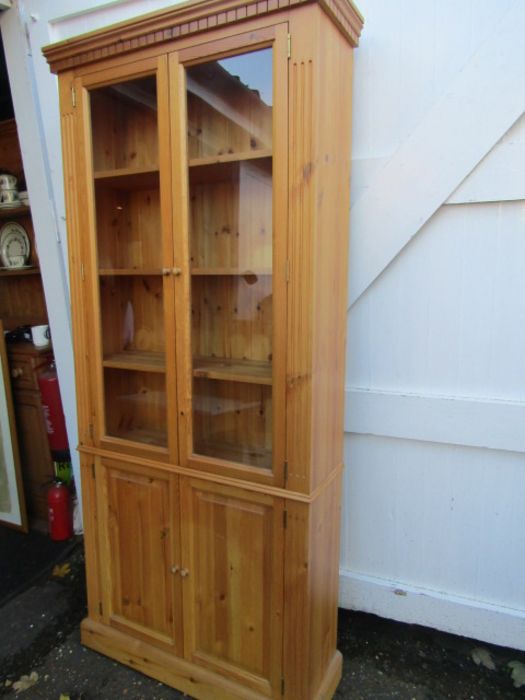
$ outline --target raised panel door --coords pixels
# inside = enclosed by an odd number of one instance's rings
[[[181,478],[181,516],[185,656],[188,660],[212,669],[270,697],[280,696],[282,653],[283,535],[283,504],[280,499],[195,479]]]
[[[45,522],[48,518],[47,493],[48,485],[54,477],[54,468],[50,450],[40,395],[38,391],[22,390],[15,391],[13,395],[21,463],[28,510],[31,515]]]
[[[97,492],[101,570],[104,576],[103,595],[103,617],[108,624],[134,635],[174,649],[176,653],[182,654],[182,642],[180,612],[180,580],[173,572],[174,563],[179,560],[178,495],[178,478],[171,474],[149,468],[140,468],[112,460],[105,460],[97,463]]]

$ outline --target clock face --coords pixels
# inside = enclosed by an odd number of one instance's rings
[[[25,266],[29,257],[30,251],[30,243],[25,229],[18,222],[7,222],[0,230],[0,255],[3,265],[10,268],[17,268]]]

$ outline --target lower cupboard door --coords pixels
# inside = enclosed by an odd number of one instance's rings
[[[190,661],[197,663],[270,697],[281,697],[283,578],[283,502],[278,498],[190,478],[181,478],[181,529],[185,656]]]
[[[182,654],[182,636],[180,614],[180,580],[172,572],[173,563],[179,560],[178,503],[178,477],[160,470],[138,467],[111,460],[104,460],[97,464],[97,494],[100,538],[102,606],[104,622],[122,631]]]

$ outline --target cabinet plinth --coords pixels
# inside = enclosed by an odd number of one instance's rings
[[[59,74],[74,327],[89,614],[82,624],[83,643],[198,698],[212,700],[329,700],[341,676],[341,654],[336,650],[340,489],[342,466],[344,363],[347,273],[352,55],[363,22],[348,0],[242,5],[235,0],[224,5],[203,1],[177,7],[44,49],[52,70]]]

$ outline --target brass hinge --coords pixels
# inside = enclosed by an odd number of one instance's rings
[[[76,90],[74,86],[72,86],[71,89],[71,95],[72,105],[74,109],[76,106]]]
[[[103,613],[103,607],[102,602],[99,602],[99,613],[102,617]]]
[[[287,459],[284,463],[284,484],[286,485],[288,478],[288,463]]]
[[[283,526],[285,530],[287,527],[287,509],[283,510]]]
[[[288,33],[287,38],[287,56],[289,60],[291,57],[291,35],[292,34]]]
[[[285,683],[284,678],[281,678],[281,695],[284,695],[285,689]]]

